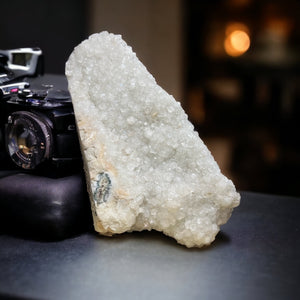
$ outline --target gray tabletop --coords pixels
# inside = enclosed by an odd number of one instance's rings
[[[91,232],[58,242],[42,242],[22,239],[4,234],[0,234],[0,297],[44,299],[249,299],[300,299],[300,249],[299,245],[300,223],[300,199],[243,192],[241,204],[234,212],[228,223],[223,226],[214,243],[209,247],[202,249],[189,249],[179,245],[172,239],[158,232],[129,233],[110,238],[100,236]]]

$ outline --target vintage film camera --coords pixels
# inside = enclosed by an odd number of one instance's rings
[[[14,165],[27,170],[34,170],[41,171],[46,174],[51,172],[66,171],[71,172],[81,165],[81,159],[80,150],[71,98],[68,90],[59,90],[50,85],[42,86],[38,89],[28,88],[30,84],[26,81],[17,81],[22,79],[26,76],[32,76],[40,74],[42,68],[39,64],[39,58],[42,52],[32,48],[21,48],[16,50],[0,51],[0,55],[4,56],[7,55],[8,59],[2,59],[2,70],[4,75],[1,77],[4,81],[0,85],[0,128],[1,132],[0,143],[0,164],[2,168],[9,168]]]

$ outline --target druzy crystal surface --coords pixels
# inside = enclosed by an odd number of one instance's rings
[[[95,230],[104,235],[111,235],[128,231],[155,230],[161,231],[188,247],[208,245],[213,241],[220,228],[229,218],[233,210],[239,203],[240,197],[231,181],[222,175],[217,164],[188,119],[179,102],[160,87],[129,46],[122,40],[121,36],[104,32],[92,35],[75,48],[66,65],[66,71],[77,123],[94,221]]]

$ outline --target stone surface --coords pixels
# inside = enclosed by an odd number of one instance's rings
[[[188,247],[208,245],[213,241],[220,228],[229,218],[233,210],[239,203],[240,197],[231,181],[221,174],[219,167],[189,121],[179,102],[157,85],[155,80],[138,59],[130,47],[117,35],[101,32],[90,37],[75,48],[66,65],[66,73],[72,98],[79,133],[94,221],[95,230],[104,235],[111,235],[128,231],[157,230],[175,238],[178,242]]]

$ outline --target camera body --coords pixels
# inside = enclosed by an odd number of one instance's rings
[[[39,90],[31,89],[25,89],[15,90],[10,93],[10,97],[2,98],[2,108],[4,116],[0,124],[3,134],[3,140],[7,152],[14,164],[26,170],[45,169],[52,167],[56,169],[66,168],[70,169],[80,162],[80,150],[71,98],[69,92],[65,90],[57,90],[52,87],[47,87]]]
[[[57,89],[51,84],[42,84],[35,88],[30,88],[29,82],[25,81],[25,77],[32,77],[43,74],[43,68],[42,51],[38,48],[20,48],[9,50],[0,50],[0,165],[1,169],[9,169],[18,167],[24,170],[34,170],[43,171],[43,174],[60,173],[64,170],[68,173],[72,173],[74,169],[81,165],[81,156],[72,103],[70,95],[67,89]],[[45,75],[38,78],[43,80]]]

